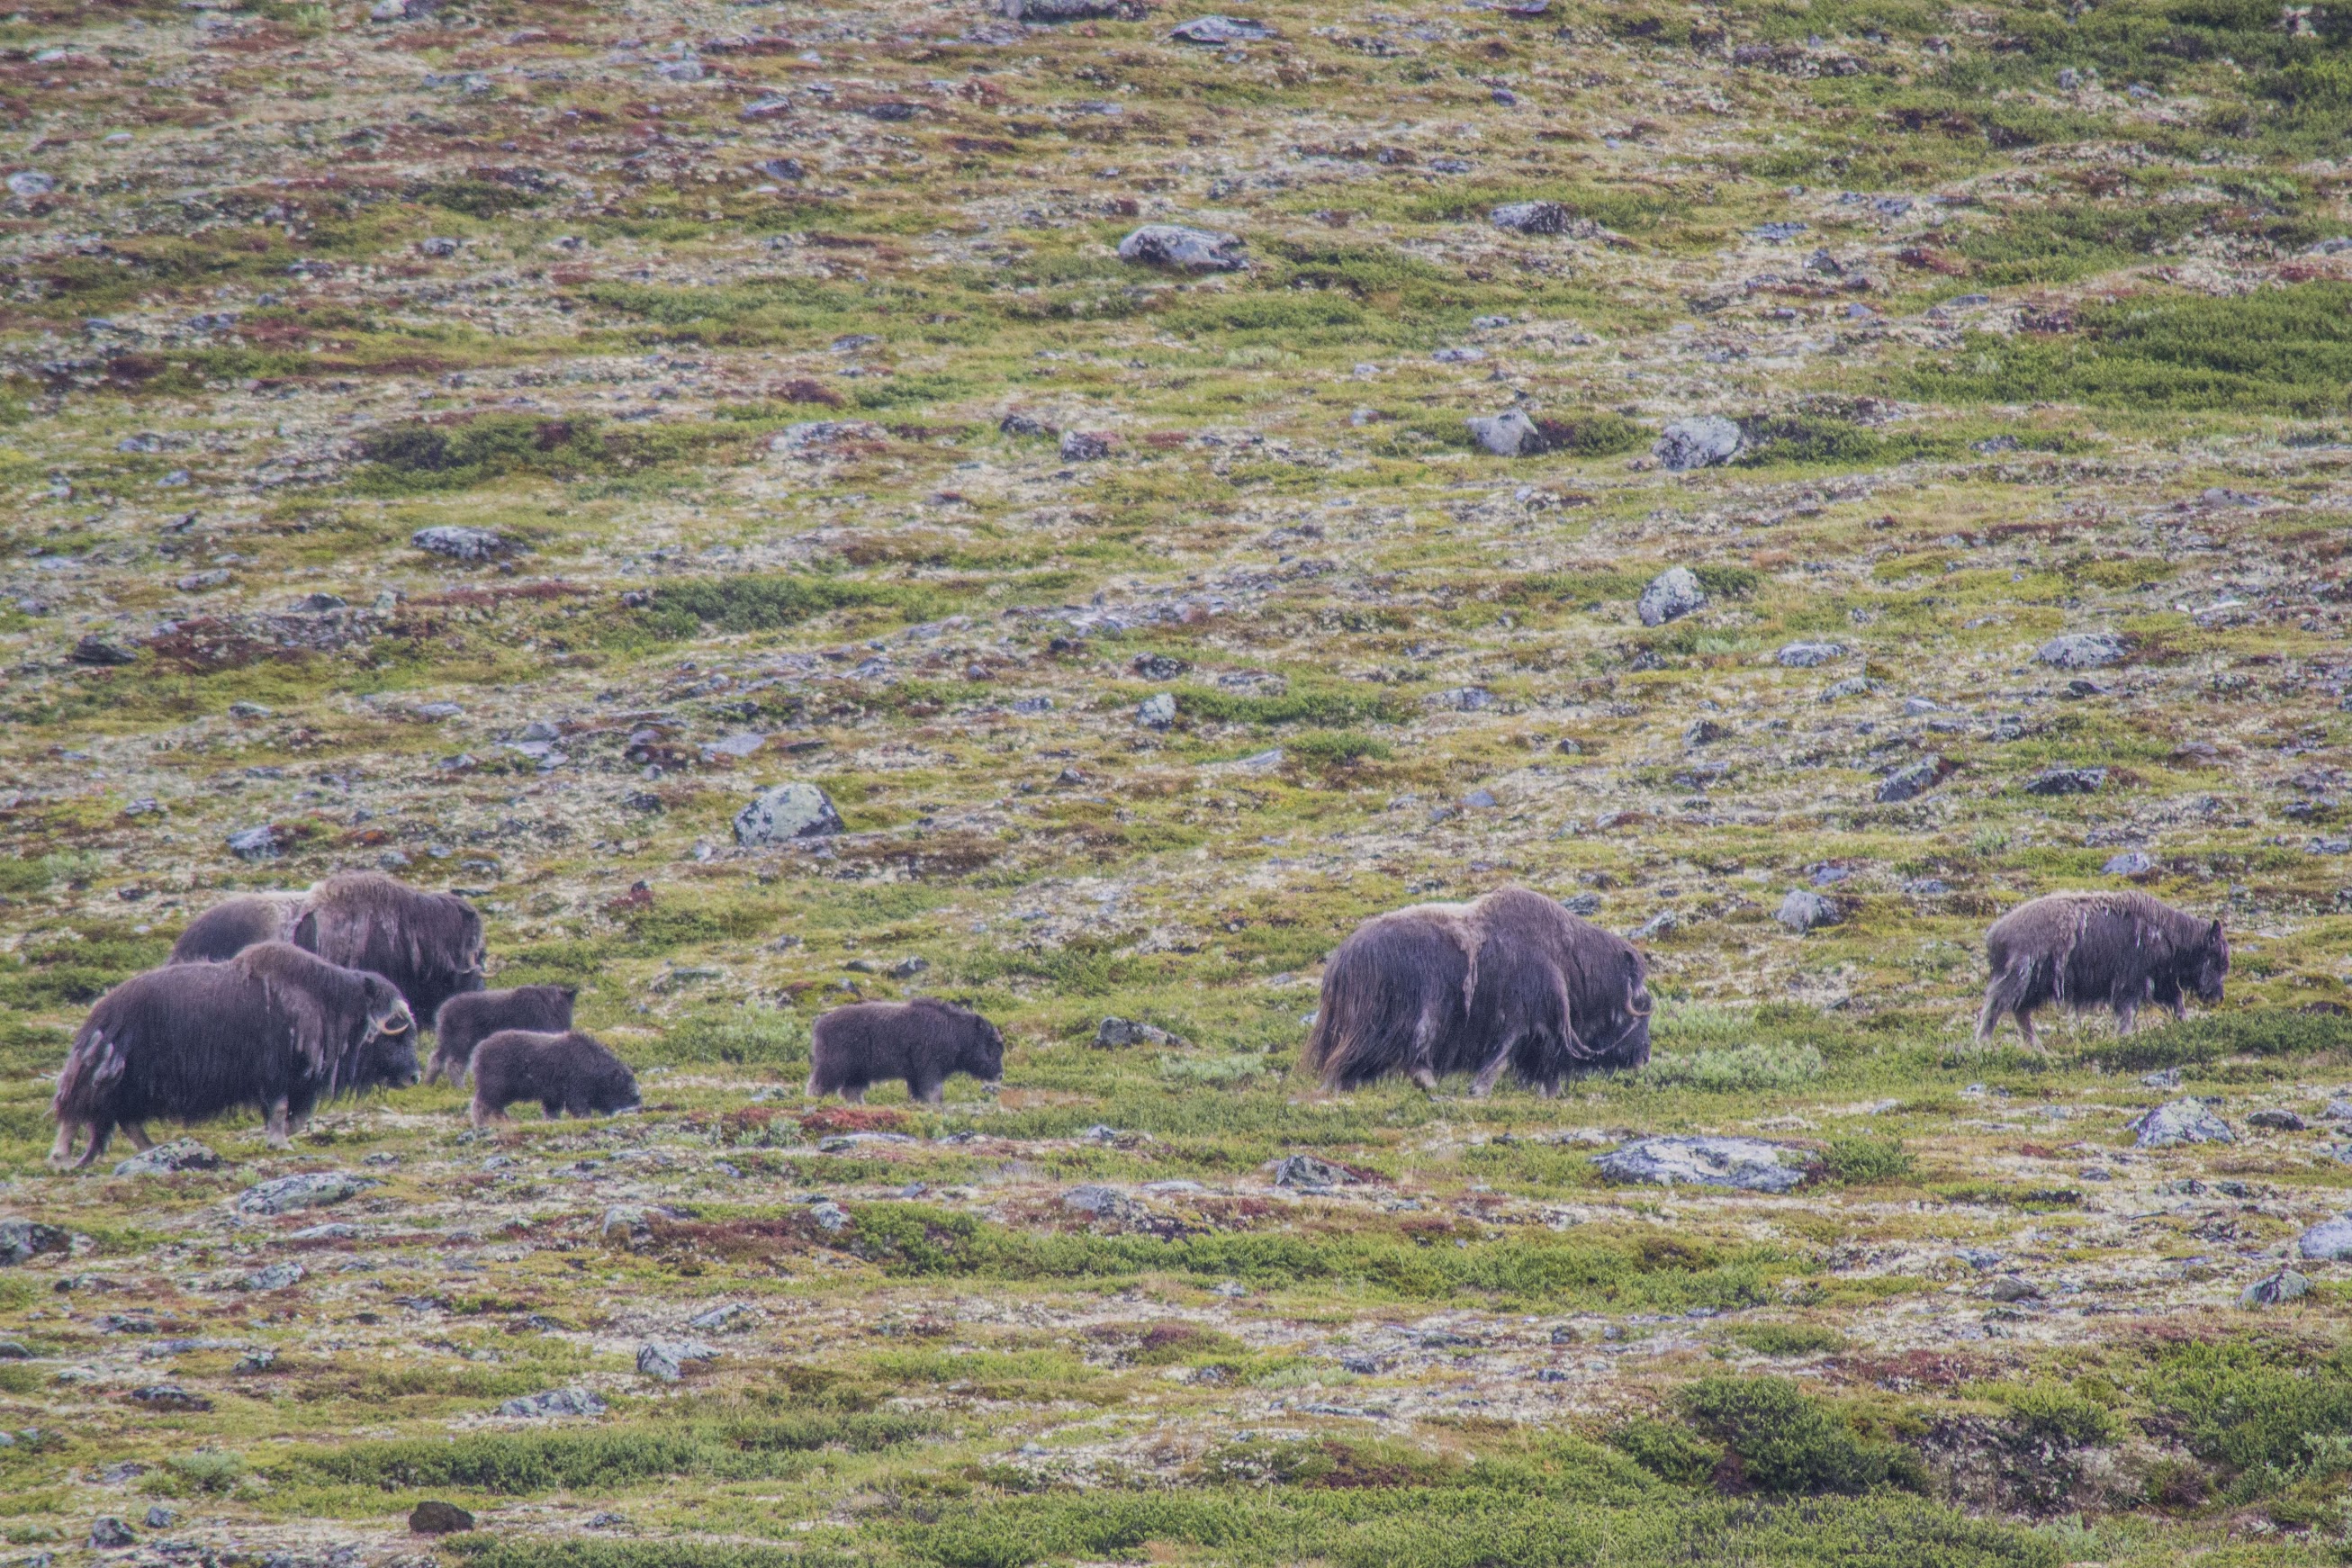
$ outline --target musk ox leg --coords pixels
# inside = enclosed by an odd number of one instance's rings
[[[2119,1037],[2130,1036],[2136,1030],[2137,1020],[2137,1003],[2131,1001],[2117,1003],[2115,1008],[2117,1033]]]
[[[939,1105],[943,1104],[944,1082],[919,1083],[913,1080],[908,1081],[909,1097],[922,1103]]]
[[[478,1129],[483,1128],[495,1121],[502,1123],[511,1120],[505,1114],[504,1108],[494,1108],[478,1097],[471,1103],[468,1110],[468,1119],[471,1125]]]
[[[63,1166],[72,1160],[76,1133],[81,1131],[81,1123],[60,1120],[53,1145],[47,1159],[52,1166]]]
[[[1490,1096],[1502,1073],[1510,1063],[1517,1037],[1512,1037],[1504,1041],[1474,1078],[1471,1089],[1473,1098],[1483,1099]]]
[[[2040,1040],[2033,1025],[2031,1012],[2021,1007],[2013,1014],[2027,1047],[2046,1056],[2048,1052]]]
[[[288,1102],[282,1099],[273,1103],[268,1113],[265,1130],[266,1138],[273,1147],[285,1148],[289,1144],[289,1115]]]
[[[130,1139],[135,1150],[144,1152],[154,1147],[154,1142],[142,1122],[131,1121],[122,1124],[121,1129]]]
[[[847,1104],[863,1104],[866,1086],[863,1084],[845,1084],[839,1089],[843,1099]]]
[[[1980,1045],[1990,1041],[1998,1028],[2001,1017],[2011,1009],[2004,1005],[1997,985],[1990,986],[1975,1030],[1975,1041]]]
[[[1414,1066],[1408,1075],[1411,1082],[1425,1092],[1434,1093],[1439,1087],[1437,1077],[1429,1066],[1423,1064]]]
[[[72,1168],[78,1170],[88,1169],[108,1146],[113,1129],[110,1123],[100,1121],[89,1124],[89,1138],[88,1145],[79,1159],[74,1162]]]

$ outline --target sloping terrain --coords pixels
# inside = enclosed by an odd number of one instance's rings
[[[2244,0],[1356,5],[1328,0],[1017,20],[962,0],[865,5],[26,3],[0,26],[0,1526],[10,1563],[480,1563],[486,1568],[1320,1562],[1337,1565],[2317,1563],[2352,1542],[2352,1292],[2321,1224],[2352,1206],[2346,584],[2352,437],[2352,11]],[[487,916],[496,983],[562,982],[645,1086],[640,1115],[473,1130],[446,1086],[339,1104],[283,1152],[243,1117],[193,1130],[221,1163],[163,1174],[49,1172],[47,1097],[83,1012],[215,899],[356,866],[468,894]],[[1517,881],[1642,942],[1660,1000],[1651,1066],[1535,1096],[1322,1091],[1297,1064],[1324,954],[1370,913]],[[2235,965],[2224,1006],[2119,1040],[2107,1018],[2045,1019],[2050,1058],[1969,1044],[1989,921],[2032,894],[2135,886],[2229,926]],[[811,1020],[839,1001],[928,994],[969,1001],[1006,1029],[1005,1089],[953,1081],[945,1107],[803,1101]],[[1769,1140],[1803,1180],[1787,1192],[1612,1182],[1610,1151],[1686,1133]],[[821,788],[842,830],[761,846],[733,826],[758,791]],[[1118,255],[1154,223],[1238,237],[1198,268]],[[457,1505],[476,1529],[413,1533],[425,1501]],[[2168,1143],[2202,1101],[2230,1141]]]

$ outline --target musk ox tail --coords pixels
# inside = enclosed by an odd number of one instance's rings
[[[2019,1015],[2053,999],[2053,987],[2048,973],[2049,961],[2031,954],[2015,954],[1993,974],[1985,990],[1983,1005],[1975,1035],[1979,1043],[1990,1039],[2003,1016]]]
[[[1475,982],[1475,964],[1455,921],[1431,911],[1415,910],[1374,920],[1349,936],[1326,963],[1318,1016],[1302,1054],[1305,1064],[1333,1089],[1350,1089],[1393,1073],[1407,1073],[1427,1087],[1434,1083],[1439,1044],[1463,1027]]]
[[[111,1089],[123,1076],[129,1063],[124,1052],[100,1029],[88,1026],[77,1038],[61,1072],[52,1104],[52,1114],[58,1124],[57,1139],[49,1159],[59,1163],[71,1156],[76,1131],[88,1130],[90,1149],[83,1163],[94,1157],[112,1128],[114,1119],[105,1108]]]

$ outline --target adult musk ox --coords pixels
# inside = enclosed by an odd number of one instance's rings
[[[140,1150],[152,1146],[143,1124],[151,1117],[193,1123],[243,1106],[264,1112],[270,1142],[282,1146],[320,1100],[379,1086],[402,1087],[417,1079],[413,1013],[394,985],[380,975],[339,967],[288,943],[272,942],[247,947],[225,963],[171,965],[132,977],[97,1002],[69,1051],[52,1105],[58,1130],[50,1158],[60,1164],[71,1156],[77,1131],[89,1134],[79,1166],[89,1166],[121,1126]]]
[[[416,1018],[429,1023],[450,996],[482,989],[486,957],[480,915],[459,896],[421,892],[379,872],[338,873],[303,893],[248,895],[227,900],[201,914],[182,932],[167,962],[173,964],[226,960],[255,942],[286,941],[341,966],[380,973],[398,987]]]
[[[838,1091],[849,1103],[861,1103],[866,1090],[875,1081],[899,1079],[906,1082],[911,1098],[932,1104],[940,1103],[946,1079],[961,1071],[993,1085],[1002,1082],[1003,1041],[998,1027],[971,1010],[926,997],[905,1003],[864,1003],[835,1008],[820,1017],[813,1028],[813,1068],[806,1093],[817,1098]]]
[[[1472,1072],[1475,1094],[1486,1095],[1507,1067],[1522,1083],[1549,1096],[1574,1072],[1640,1066],[1648,1059],[1651,1000],[1642,954],[1631,943],[1571,915],[1552,900],[1522,889],[1506,888],[1467,903],[1423,905],[1376,917],[1358,928],[1326,962],[1319,1012],[1305,1048],[1305,1062],[1332,1089],[1348,1089],[1400,1072],[1427,1090],[1450,1071]]]
[[[475,1088],[469,1118],[476,1128],[504,1118],[508,1107],[519,1100],[538,1100],[547,1119],[629,1110],[641,1102],[632,1070],[601,1043],[578,1031],[546,1032],[509,1029],[493,1033],[473,1048],[472,1068]]]
[[[454,996],[442,1004],[435,1020],[436,1046],[425,1075],[427,1083],[443,1077],[453,1084],[465,1081],[476,1047],[491,1034],[509,1029],[560,1034],[572,1028],[576,987],[543,984],[496,990],[476,991]]]
[[[2028,1047],[2041,1049],[2031,1014],[2053,1002],[2078,1013],[2105,1005],[2114,1011],[2121,1032],[2130,1031],[2140,1005],[2153,1003],[2185,1017],[2190,991],[2209,1005],[2221,1002],[2231,962],[2222,924],[2189,915],[2139,891],[2054,894],[2032,900],[2000,918],[1985,937],[1990,975],[1976,1036],[1980,1042],[1990,1038],[2004,1014],[2014,1016]]]

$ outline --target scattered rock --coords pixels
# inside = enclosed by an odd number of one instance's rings
[[[158,1503],[148,1510],[143,1519],[146,1528],[157,1530],[171,1528],[177,1517],[175,1510]]]
[[[2291,1110],[2281,1109],[2265,1109],[2253,1111],[2245,1118],[2247,1126],[2279,1131],[2303,1131],[2308,1130],[2309,1124],[2302,1116]]]
[[[1773,1194],[1788,1193],[1806,1180],[1813,1167],[1802,1150],[1765,1140],[1738,1137],[1668,1136],[1643,1138],[1596,1158],[1593,1165],[1606,1180],[1620,1184],[1697,1184]]]
[[[1775,917],[1783,926],[1799,934],[1840,923],[1843,917],[1841,906],[1835,901],[1811,889],[1790,889],[1780,904]]]
[[[1743,438],[1739,426],[1729,419],[1712,415],[1690,417],[1669,424],[1653,447],[1653,454],[1669,471],[1682,472],[1727,463],[1741,450]]]
[[[753,1309],[744,1302],[726,1302],[704,1310],[689,1319],[688,1327],[706,1331],[720,1331],[743,1325],[753,1314]]]
[[[1059,438],[1058,452],[1063,460],[1073,462],[1098,461],[1110,458],[1113,447],[1112,437],[1104,434],[1070,430],[1063,433]]]
[[[38,1222],[21,1219],[0,1219],[0,1266],[17,1266],[37,1256],[69,1254],[71,1247],[71,1237],[64,1228]]]
[[[1045,24],[1056,24],[1073,21],[1115,17],[1123,15],[1121,0],[997,0],[996,10],[1010,20]]]
[[[272,1215],[342,1202],[362,1191],[382,1184],[374,1179],[341,1171],[294,1173],[258,1183],[239,1194],[233,1205],[238,1212],[251,1215]]]
[[[408,1528],[413,1534],[439,1535],[473,1531],[476,1527],[476,1517],[459,1506],[443,1500],[428,1500],[416,1504],[409,1516]]]
[[[1088,1184],[1071,1188],[1062,1195],[1062,1207],[1094,1218],[1115,1220],[1131,1218],[1145,1212],[1141,1205],[1116,1189],[1097,1184]]]
[[[1140,1045],[1165,1046],[1175,1043],[1176,1037],[1167,1030],[1145,1022],[1107,1016],[1099,1023],[1092,1043],[1097,1048],[1123,1048]]]
[[[1165,730],[1173,725],[1177,716],[1177,704],[1173,693],[1159,693],[1146,699],[1139,704],[1136,713],[1137,722],[1144,727],[1156,730]]]
[[[2257,1310],[2284,1304],[2303,1298],[2310,1291],[2310,1281],[2307,1277],[2290,1268],[2284,1268],[2249,1285],[2240,1295],[2238,1304],[2242,1309]]]
[[[456,525],[437,525],[415,531],[411,536],[410,543],[418,550],[462,563],[478,563],[497,559],[509,553],[515,547],[503,536],[488,530]]]
[[[2228,1125],[2209,1107],[2195,1099],[2183,1099],[2162,1105],[2129,1121],[2126,1127],[2136,1133],[2136,1145],[2142,1148],[2164,1148],[2194,1143],[2228,1143],[2235,1141]]]
[[[198,1140],[185,1137],[157,1144],[117,1163],[112,1171],[116,1176],[167,1174],[219,1169],[223,1162],[218,1154]]]
[[[2040,1299],[2042,1293],[2039,1286],[2032,1281],[2018,1275],[2008,1275],[1995,1280],[1987,1288],[1986,1294],[1993,1300],[2006,1304]]]
[[[1781,667],[1800,668],[1814,668],[1843,658],[1848,651],[1843,645],[1830,642],[1801,642],[1785,645],[1775,654],[1776,660]]]
[[[1654,627],[1701,608],[1709,601],[1696,576],[1686,567],[1674,566],[1659,574],[1644,588],[1636,605],[1638,616],[1644,626]]]
[[[128,665],[136,661],[136,653],[96,635],[81,637],[68,655],[74,663],[87,666],[110,667]]]
[[[593,1392],[580,1387],[569,1387],[507,1399],[497,1407],[496,1414],[507,1417],[533,1419],[602,1415],[608,1408],[607,1403]]]
[[[1255,20],[1232,18],[1218,15],[1211,15],[1192,19],[1172,29],[1169,37],[1178,40],[1196,44],[1219,46],[1262,40],[1276,36],[1273,28]]]
[[[1521,234],[1552,236],[1567,234],[1578,226],[1576,215],[1568,206],[1557,202],[1538,200],[1510,203],[1496,206],[1488,214],[1488,221],[1496,227]]]
[[[1539,455],[1549,445],[1541,430],[1527,414],[1516,408],[1490,416],[1472,416],[1465,422],[1473,438],[1487,452],[1500,457],[1512,458]]]
[[[1310,1155],[1297,1154],[1281,1159],[1275,1166],[1274,1185],[1312,1192],[1328,1191],[1339,1185],[1354,1183],[1357,1178],[1344,1168]]]
[[[698,1341],[649,1342],[640,1346],[635,1359],[639,1374],[667,1382],[680,1381],[688,1367],[718,1359],[719,1352]]]
[[[243,1277],[239,1282],[239,1289],[249,1291],[272,1291],[289,1288],[299,1282],[305,1277],[305,1270],[299,1263],[288,1260],[273,1264]]]
[[[2095,766],[2052,769],[2036,775],[2023,785],[2026,794],[2041,796],[2057,796],[2096,793],[2104,784],[2107,776],[2107,768]]]
[[[1117,252],[1122,259],[1131,263],[1188,270],[1237,271],[1245,268],[1244,241],[1236,235],[1175,225],[1155,224],[1140,226],[1121,240]]]
[[[819,786],[802,781],[793,781],[765,788],[734,816],[732,831],[739,845],[749,847],[761,847],[840,833],[845,826],[834,805]]]
[[[2101,668],[2121,662],[2126,657],[2126,647],[2122,637],[2112,632],[2099,632],[2064,634],[2043,644],[2036,653],[2037,660],[2053,668],[2072,670]]]
[[[2156,869],[2156,861],[2144,851],[2135,849],[2123,852],[2112,857],[2102,865],[2103,874],[2128,878],[2138,878],[2147,875]]]
[[[1947,770],[1943,758],[1931,756],[1917,763],[1898,770],[1883,780],[1875,793],[1875,799],[1881,804],[1897,804],[1916,798],[1936,786],[1945,775]]]
[[[91,1550],[114,1550],[136,1545],[137,1537],[121,1519],[109,1516],[101,1516],[94,1521],[87,1543]]]
[[[231,833],[225,841],[227,848],[239,859],[250,862],[277,858],[282,848],[282,837],[279,829],[273,824],[263,824]]]

